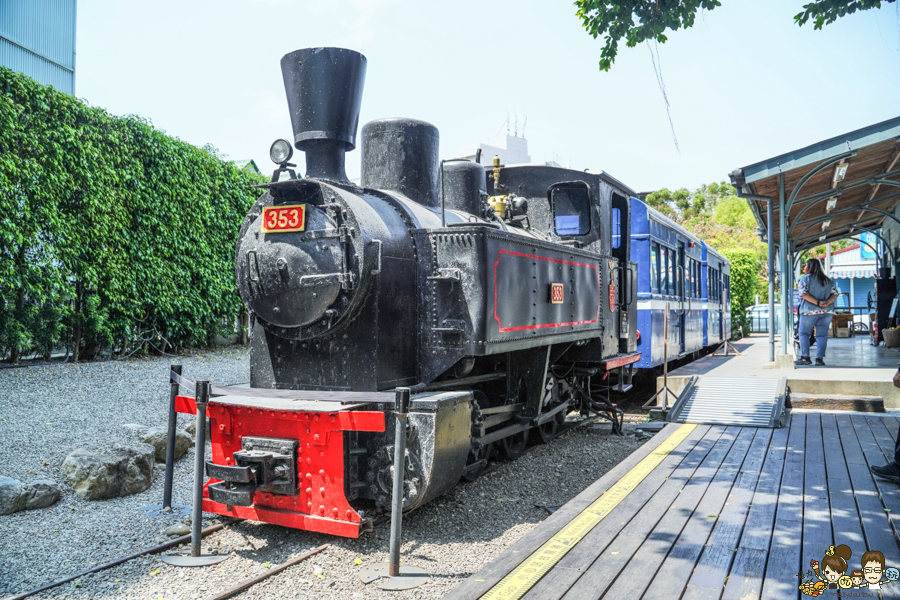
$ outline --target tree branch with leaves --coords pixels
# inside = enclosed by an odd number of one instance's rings
[[[712,10],[722,5],[719,0],[576,0],[577,14],[587,32],[594,38],[605,36],[599,64],[600,70],[609,71],[616,58],[620,41],[624,39],[628,48],[650,39],[663,44],[667,39],[665,32],[692,27],[700,10]],[[820,29],[840,18],[858,11],[881,7],[882,3],[889,4],[897,0],[815,0],[803,6],[803,10],[794,17],[794,22],[801,26],[812,20],[815,29]]]

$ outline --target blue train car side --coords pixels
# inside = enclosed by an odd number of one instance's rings
[[[703,336],[703,343],[704,347],[716,345],[731,338],[730,281],[730,265],[725,257],[703,243],[702,284],[702,293],[704,305]]]
[[[703,265],[705,246],[698,238],[640,200],[632,199],[631,239],[632,243],[632,259],[638,263],[638,294],[637,319],[639,336],[638,349],[641,353],[641,360],[635,364],[635,368],[646,369],[662,365],[664,358],[664,312],[668,305],[668,319],[667,352],[669,361],[700,350],[706,345],[704,324]]]

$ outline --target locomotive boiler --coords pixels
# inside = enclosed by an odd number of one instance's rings
[[[206,464],[203,511],[354,537],[376,513],[389,505],[393,479],[393,416],[388,405],[398,387],[411,389],[404,474],[404,508],[410,511],[483,470],[493,450],[514,459],[533,441],[550,441],[570,410],[603,414],[618,423],[618,411],[604,400],[608,388],[627,389],[627,368],[641,357],[635,350],[635,265],[629,261],[629,190],[610,176],[543,166],[484,165],[464,160],[440,161],[438,128],[417,119],[390,118],[371,121],[356,135],[366,67],[366,57],[344,48],[313,48],[288,53],[281,63],[293,131],[293,146],[305,153],[305,176],[294,176],[291,143],[275,142],[271,156],[280,166],[240,228],[235,255],[238,290],[250,316],[250,390],[229,389],[209,402],[213,459]],[[361,145],[361,181],[351,183],[345,174],[345,155]],[[179,398],[182,412],[196,411],[188,397]]]

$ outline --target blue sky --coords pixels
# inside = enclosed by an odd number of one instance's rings
[[[724,0],[721,7],[701,15],[692,29],[672,33],[658,52],[680,152],[675,147],[647,45],[622,49],[610,73],[596,68],[602,44],[585,33],[569,0],[505,0],[438,2],[431,0],[247,0],[124,2],[113,0],[78,0],[76,95],[115,114],[139,114],[170,134],[197,145],[213,144],[231,159],[253,158],[264,171],[269,171],[268,147],[275,138],[292,136],[278,61],[286,52],[307,46],[344,46],[364,53],[369,62],[360,123],[383,117],[406,116],[430,121],[440,129],[442,158],[454,157],[466,145],[486,140],[502,130],[507,114],[527,116],[526,136],[533,161],[543,161],[555,153],[568,159],[573,168],[607,171],[637,190],[688,187],[725,179],[732,170],[817,141],[900,115],[900,2],[840,19],[820,32],[792,22],[805,0]],[[348,175],[359,174],[359,150],[348,155]]]

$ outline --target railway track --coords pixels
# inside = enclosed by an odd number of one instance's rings
[[[114,559],[110,561],[27,591],[7,597],[2,600],[21,600],[76,580],[81,577],[108,569],[146,555],[158,554],[174,547],[191,542],[191,535],[187,534],[158,545]],[[230,588],[206,598],[206,600],[225,600],[270,577],[327,549],[330,545],[326,544],[307,551],[298,556],[279,565],[274,565],[264,573],[246,580]],[[555,439],[579,427],[594,423],[604,418],[600,415],[596,415],[561,426],[553,437]],[[227,527],[243,522],[243,519],[231,518],[203,529],[201,533],[204,538]],[[489,463],[480,476],[495,472],[510,461],[502,460]],[[390,522],[390,514],[383,514],[374,519],[370,530]],[[546,444],[537,443],[529,446],[522,452],[522,456]]]

